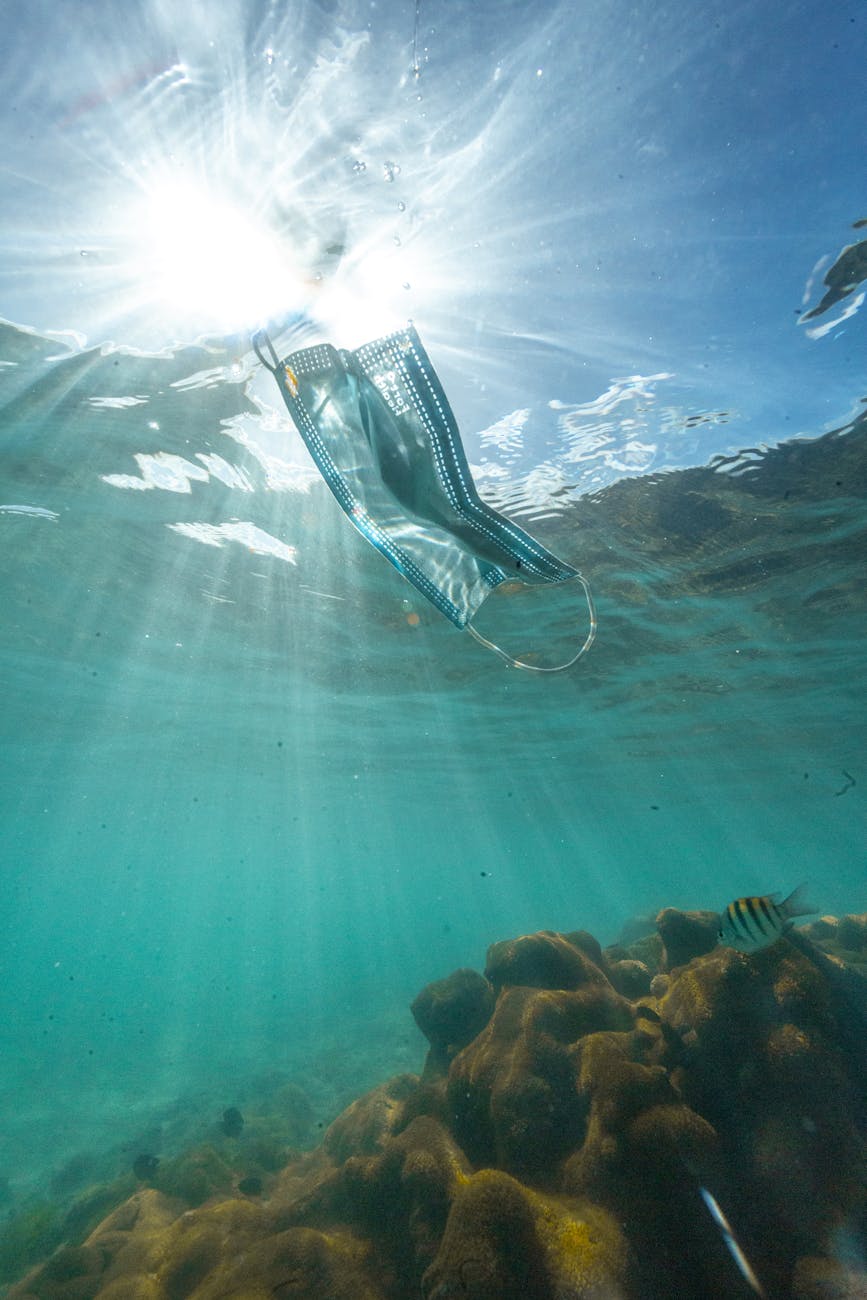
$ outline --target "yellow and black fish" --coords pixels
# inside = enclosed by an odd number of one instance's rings
[[[806,885],[802,885],[786,898],[778,902],[778,895],[743,897],[730,902],[721,915],[718,936],[719,942],[744,953],[752,953],[762,950],[777,941],[792,926],[792,918],[813,913],[818,910],[806,901]]]

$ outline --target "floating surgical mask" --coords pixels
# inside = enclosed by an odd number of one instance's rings
[[[253,339],[256,355],[274,374],[290,414],[328,486],[354,525],[442,614],[515,667],[552,672],[572,665],[590,647],[595,635],[595,611],[585,577],[480,499],[473,482],[454,417],[436,374],[415,330],[411,327],[349,352],[324,344],[293,352],[280,362],[268,335],[260,331]],[[569,662],[546,669],[511,656],[472,627],[471,620],[487,596],[501,583],[553,584],[572,579],[582,583],[589,610],[590,629],[582,646]]]

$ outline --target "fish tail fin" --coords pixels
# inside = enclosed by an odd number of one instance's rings
[[[804,882],[788,895],[779,905],[781,910],[785,915],[787,919],[816,913],[820,910],[814,906],[807,897],[808,883]]]

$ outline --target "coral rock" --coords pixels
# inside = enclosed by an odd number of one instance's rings
[[[651,974],[646,964],[641,961],[630,959],[623,959],[608,964],[608,975],[615,989],[624,996],[632,1000],[648,995],[651,990]]]
[[[418,1086],[418,1076],[403,1074],[372,1090],[348,1106],[327,1129],[323,1142],[324,1150],[336,1160],[341,1162],[353,1155],[374,1154],[383,1148],[387,1139],[395,1130],[401,1118],[404,1104]]]
[[[26,1294],[40,1300],[87,1300],[97,1293],[104,1262],[98,1248],[85,1246],[62,1246],[53,1254],[36,1275],[31,1277]]]
[[[50,1258],[31,1273],[8,1294],[15,1300],[75,1300],[77,1290],[89,1297],[102,1294],[99,1288],[117,1273],[123,1274],[124,1282],[132,1274],[147,1271],[153,1261],[151,1250],[180,1212],[180,1203],[173,1204],[155,1190],[147,1189],[132,1196],[103,1221],[81,1247],[63,1246]],[[131,1244],[134,1230],[138,1230],[135,1247],[124,1255]],[[137,1293],[131,1288],[127,1295],[132,1298]],[[146,1267],[140,1267],[143,1256],[147,1259]],[[65,1282],[59,1279],[65,1274]]]
[[[633,1034],[601,1033],[587,1036],[579,1046],[580,1067],[578,1093],[585,1098],[589,1114],[585,1141],[565,1165],[564,1184],[569,1191],[598,1198],[602,1203],[623,1210],[648,1198],[648,1179],[663,1185],[673,1169],[679,1175],[685,1161],[696,1167],[706,1164],[717,1142],[713,1128],[683,1102],[662,1066],[647,1065],[633,1059],[637,1044]]]
[[[492,946],[487,964],[492,984],[465,970],[426,988],[413,1007],[438,1059],[426,1079],[401,1074],[353,1103],[330,1126],[320,1147],[275,1168],[286,1155],[286,1127],[252,1115],[241,1140],[222,1143],[236,1167],[207,1145],[156,1165],[152,1186],[135,1191],[81,1241],[91,1223],[134,1179],[82,1193],[67,1212],[39,1204],[11,1222],[0,1240],[0,1266],[8,1279],[64,1240],[64,1244],[6,1293],[9,1300],[356,1300],[672,1300],[725,1300],[747,1294],[748,1282],[721,1228],[724,1214],[767,1295],[802,1300],[843,1300],[865,1294],[856,1266],[867,1220],[867,982],[852,961],[822,951],[799,929],[750,956],[714,945],[716,916],[668,909],[659,915],[659,934],[601,953],[590,935],[543,932]],[[836,922],[828,946],[843,953],[838,932],[862,954],[862,916]],[[287,1100],[309,1125],[311,1113],[303,1094]]]
[[[665,908],[657,915],[657,929],[663,945],[662,964],[663,970],[667,972],[711,951],[718,945],[719,914],[708,911],[694,911],[686,912],[673,908]]]
[[[578,1064],[574,1045],[583,1035],[600,1029],[628,1029],[633,1023],[632,1009],[603,977],[577,991],[553,991],[522,987],[506,989],[500,996],[493,1017],[484,1031],[454,1059],[448,1076],[447,1098],[453,1131],[460,1145],[476,1164],[493,1163],[516,1174],[554,1166],[583,1136],[586,1107],[576,1090]]]
[[[168,1196],[181,1198],[188,1206],[195,1207],[217,1194],[230,1192],[233,1182],[233,1171],[212,1146],[206,1145],[186,1152],[172,1160],[161,1162],[153,1177],[154,1186]]]
[[[383,1293],[371,1275],[369,1248],[348,1232],[331,1230],[326,1233],[311,1228],[292,1228],[261,1243],[250,1258],[231,1261],[202,1300],[216,1300],[230,1296],[242,1300],[271,1300],[275,1297],[290,1297],[295,1300],[360,1300],[383,1300]]]
[[[834,937],[836,943],[840,948],[855,953],[867,947],[867,912],[859,915],[845,915],[840,920]]]
[[[574,990],[588,984],[607,985],[608,981],[595,960],[590,958],[564,935],[548,931],[541,932],[492,944],[488,950],[485,974],[495,989],[499,990],[505,986],[517,986],[556,990]]]
[[[740,1193],[734,1195],[734,1212],[752,1224],[753,1237],[763,1243],[766,1270],[784,1280],[796,1256],[816,1252],[832,1225],[863,1209],[863,1139],[857,1128],[864,1073],[867,1014],[866,983],[811,948],[807,940],[794,937],[748,957],[724,949],[673,973],[669,992],[659,1005],[662,1017],[689,1046],[676,1074],[683,1096],[714,1125],[730,1167],[738,1169]]]
[[[419,1028],[431,1045],[431,1070],[426,1069],[426,1075],[445,1068],[456,1052],[472,1041],[486,1026],[494,1009],[495,997],[492,986],[487,979],[470,969],[459,969],[444,979],[428,984],[417,996],[411,1005],[411,1011]]]
[[[585,954],[595,964],[605,970],[605,959],[601,945],[592,934],[584,930],[579,930],[567,933],[564,937],[576,948]]]
[[[155,1277],[147,1275],[128,1275],[117,1279],[99,1290],[98,1295],[98,1300],[164,1300],[164,1294]]]
[[[472,1300],[603,1300],[622,1293],[628,1266],[628,1249],[616,1222],[604,1211],[536,1193],[499,1170],[485,1170],[474,1175],[454,1199],[438,1255],[423,1278],[424,1300],[443,1300],[457,1295]]]
[[[335,1202],[345,1215],[378,1243],[380,1256],[389,1258],[391,1272],[399,1281],[401,1295],[418,1295],[423,1273],[437,1252],[454,1195],[468,1181],[470,1165],[446,1129],[428,1116],[415,1119],[404,1132],[390,1141],[381,1155],[365,1159],[355,1158],[346,1162],[339,1177],[341,1197]]]
[[[624,950],[619,950],[617,954],[618,958],[627,958],[642,961],[653,974],[659,973],[663,964],[665,953],[663,942],[658,932],[655,928],[653,932],[634,941]]]
[[[803,931],[810,939],[824,942],[834,940],[839,922],[837,917],[830,915],[824,915],[807,924],[802,927]]]

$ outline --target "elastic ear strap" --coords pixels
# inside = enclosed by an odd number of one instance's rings
[[[562,664],[549,667],[540,666],[515,658],[480,633],[469,622],[466,629],[478,642],[495,653],[510,666],[532,672],[551,673],[563,671],[570,668],[589,650],[595,639],[597,627],[596,611],[589,584],[582,574],[578,573],[577,576],[583,587],[587,603],[590,621],[589,631],[585,640],[574,656]]]
[[[271,339],[265,329],[256,331],[252,338],[252,347],[259,361],[276,376],[280,363]],[[270,361],[264,356],[262,350],[263,346],[267,348],[270,355]]]

